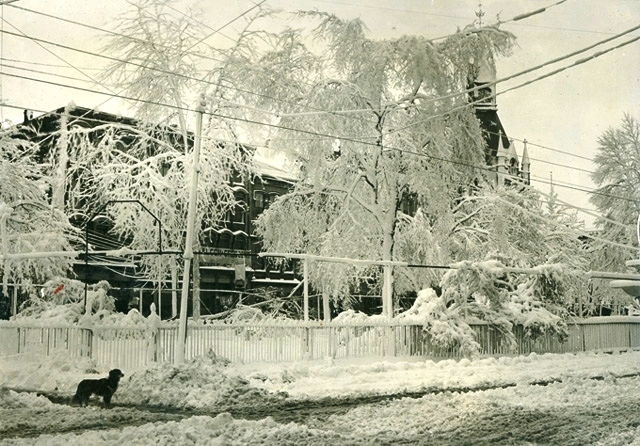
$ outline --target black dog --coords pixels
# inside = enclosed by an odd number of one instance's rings
[[[118,369],[114,369],[109,372],[109,377],[100,379],[87,379],[83,380],[79,383],[75,394],[72,400],[72,403],[77,403],[82,406],[86,406],[91,395],[95,394],[99,396],[103,396],[105,406],[109,408],[110,404],[111,398],[117,389],[120,379],[125,375]]]

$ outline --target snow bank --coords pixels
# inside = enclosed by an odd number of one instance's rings
[[[121,403],[171,406],[179,408],[208,408],[219,410],[232,404],[247,404],[261,402],[266,402],[275,397],[266,392],[250,385],[249,381],[230,368],[227,360],[217,356],[212,352],[206,355],[196,358],[182,365],[165,364],[153,366],[142,371],[135,372],[127,379],[123,380],[117,394],[117,400]]]

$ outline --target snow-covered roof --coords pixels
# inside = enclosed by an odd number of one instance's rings
[[[255,160],[256,166],[260,175],[272,177],[291,182],[296,182],[298,179],[297,175],[293,172],[277,166],[271,163],[267,160],[265,160],[260,157],[256,157]]]
[[[74,116],[90,125],[98,125],[110,122],[121,122],[133,126],[141,125],[143,123],[136,119],[75,105],[68,111]],[[259,153],[258,149],[254,147],[250,147],[254,154],[254,159],[258,172],[262,176],[268,176],[285,181],[294,182],[298,180],[297,175],[293,171],[285,169],[282,161],[275,158],[271,158]],[[33,118],[34,121],[42,121],[57,120],[65,111],[66,107],[62,107],[55,110]]]

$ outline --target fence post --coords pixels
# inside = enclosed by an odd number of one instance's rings
[[[88,328],[81,328],[81,333],[86,334],[86,346],[85,344],[86,349],[83,348],[83,355],[81,356],[85,356],[89,358],[93,358],[93,340],[94,334],[92,329]],[[85,336],[81,337],[85,338]]]
[[[382,327],[385,333],[385,345],[384,354],[388,356],[396,356],[396,344],[395,333],[396,331],[394,325],[387,325],[386,327]]]
[[[303,353],[303,358],[310,353],[310,327],[306,326],[308,327],[305,327],[304,346],[305,350]]]
[[[154,327],[154,333],[153,337],[154,347],[153,352],[154,350],[154,354],[153,361],[157,363],[160,356],[160,344],[159,339],[160,335],[160,331],[159,327]]]
[[[17,307],[18,293],[18,289],[17,285],[14,285],[12,292],[11,314],[14,317],[17,313]]]

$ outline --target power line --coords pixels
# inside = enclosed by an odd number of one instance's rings
[[[4,101],[3,82],[1,75],[3,71],[3,61],[4,60],[0,59],[0,122],[4,122],[4,111],[1,105]],[[0,7],[0,34],[4,29],[4,2]],[[4,32],[0,36],[0,58],[3,58],[4,54]]]
[[[0,57],[0,60],[7,62],[19,63],[23,64],[39,66],[57,68],[62,68],[66,69],[73,68],[68,65],[46,63],[17,59],[2,57]],[[97,71],[101,70],[100,68],[92,67],[76,67],[88,71],[92,70]]]
[[[557,62],[572,56],[588,50],[596,46],[628,33],[636,29],[640,28],[640,26],[619,34],[611,38],[602,41],[578,51],[562,57],[553,60],[546,63],[515,74],[501,79],[494,82],[493,84],[500,82],[502,82],[527,73],[543,67],[546,65]],[[475,91],[479,88],[477,87],[465,91],[429,100],[429,101],[440,100]],[[134,65],[141,66],[140,64],[136,64],[129,61],[125,61],[115,58],[111,58],[93,53],[80,50],[77,50],[89,54],[100,57],[105,57],[111,60],[116,60],[121,63],[130,63]],[[224,86],[224,88],[230,88],[242,92],[249,94],[260,96],[260,94],[228,86]],[[323,110],[321,113],[334,113],[339,114],[347,112],[345,111],[331,111],[327,112]],[[125,36],[121,34],[115,33],[111,33],[113,34],[134,39],[139,40],[131,37]],[[276,100],[278,99],[263,95],[261,96]],[[521,16],[528,16],[534,14],[532,12]],[[563,1],[558,2],[552,6],[559,4],[566,0],[561,0]],[[46,14],[44,14],[50,17],[57,18],[57,17]],[[70,21],[76,24],[81,24],[78,22]],[[49,42],[45,41],[45,42],[50,44],[54,44],[53,42]],[[26,10],[26,8],[22,8],[15,6],[20,9]],[[178,74],[174,73],[169,74],[180,76]],[[398,128],[389,132],[398,131]],[[40,39],[30,38],[33,40],[42,40]],[[96,28],[102,31],[108,32],[110,31],[103,30]],[[32,12],[39,13],[36,11],[28,10]],[[206,82],[206,81],[199,79],[196,80]],[[68,49],[76,50],[72,48],[66,47]],[[187,76],[183,76],[187,78],[194,79]],[[522,84],[521,86],[528,85],[526,84]],[[157,70],[162,72],[164,70]],[[244,15],[247,11],[241,15]],[[515,18],[509,20],[515,20]],[[65,18],[60,20],[66,20]],[[283,102],[288,102],[286,101],[280,101]],[[313,112],[307,112],[310,113],[315,113]],[[505,23],[509,21],[505,21]],[[501,92],[501,94],[505,92]]]
[[[521,139],[508,135],[508,138],[520,142],[525,143],[529,146],[532,146],[547,150],[558,153],[571,156],[582,159],[588,161],[593,162],[593,159],[584,156],[569,152],[547,146],[546,146],[531,142],[525,139]],[[483,129],[484,132],[495,135],[500,135],[500,132],[493,132]],[[506,134],[502,136],[507,136]]]
[[[401,152],[410,153],[416,155],[449,163],[461,165],[471,168],[493,172],[495,171],[485,166],[478,166],[467,163],[452,160],[448,160],[426,154],[406,151],[407,150],[400,150]],[[571,189],[578,190],[593,194],[606,196],[617,199],[621,199],[636,203],[638,202],[635,200],[628,199],[624,197],[615,196],[598,192],[564,185],[549,181],[537,180],[540,182],[561,187],[567,187]],[[583,212],[587,212],[585,208],[580,208],[558,200],[560,202],[566,205],[577,209]],[[614,242],[610,242],[603,239],[598,240],[621,247],[627,248],[629,246],[617,244]],[[16,108],[24,108],[11,105],[7,107]],[[546,195],[543,191],[537,190],[542,195]],[[111,121],[101,121],[106,123],[113,124]],[[236,144],[238,142],[226,141],[232,143]],[[612,222],[616,224],[623,225],[617,222]],[[398,149],[389,149],[393,151]],[[213,140],[217,138],[209,138]],[[624,225],[622,226],[626,227],[628,226]]]
[[[578,191],[586,193],[592,195],[596,195],[619,200],[625,201],[636,204],[640,204],[640,200],[617,196],[601,192],[595,189],[588,189],[575,185],[568,183],[564,184],[543,179],[539,177],[532,176],[531,180],[536,182],[548,185],[552,185],[556,187],[561,187],[566,189]]]
[[[313,0],[317,2],[337,5],[346,6],[352,6],[360,8],[376,9],[378,10],[393,11],[404,12],[412,14],[417,14],[438,17],[457,19],[465,20],[469,20],[469,17],[461,16],[456,16],[444,14],[436,13],[430,13],[420,10],[415,10],[395,8],[390,7],[376,6],[364,4],[356,4],[345,2],[341,2],[330,0]]]
[[[507,89],[500,92],[496,92],[486,96],[481,99],[455,107],[449,110],[446,114],[463,109],[469,106],[486,102],[487,99],[491,99],[503,94],[523,87],[560,73],[570,68],[583,64],[603,55],[640,40],[640,36],[638,36],[622,43],[611,48],[594,53],[587,57],[577,60],[572,64],[557,69],[531,80]],[[427,122],[442,115],[435,115],[435,116],[427,118],[399,128],[390,130],[387,134],[389,134],[403,130],[404,130],[413,126]]]
[[[96,31],[111,35],[125,38],[131,40],[146,43],[146,41],[132,36],[128,36],[117,32],[95,26],[89,24],[76,21],[62,17],[31,9],[19,6],[15,4],[11,4],[10,6],[16,9],[57,20]],[[219,62],[220,60],[202,54],[194,53],[189,53],[187,49],[184,54],[191,55],[195,55],[204,59],[214,60]]]
[[[494,197],[499,201],[509,206],[514,207],[525,213],[538,219],[543,219],[556,225],[577,235],[586,236],[592,239],[611,246],[615,246],[620,248],[632,250],[637,252],[638,248],[637,246],[623,244],[608,240],[586,232],[587,231],[581,231],[567,226],[562,223],[530,211],[516,203],[503,199],[500,197]]]
[[[464,20],[468,21],[470,17],[464,16],[460,16],[438,13],[431,13],[423,10],[405,9],[361,4],[357,4],[345,2],[340,2],[333,0],[314,0],[318,2],[346,6],[350,6],[388,11],[394,11],[412,14],[417,14],[429,16],[447,18]],[[499,21],[495,24],[509,23],[509,22],[522,20],[529,17],[546,11],[546,10],[565,2],[567,0],[560,0],[554,4],[525,13],[516,15],[510,19],[503,21]],[[447,37],[435,38],[439,39]]]
[[[266,0],[262,0],[256,4],[252,7],[244,11],[239,15],[225,23],[225,24],[221,26],[221,30],[225,28],[232,23],[233,23],[253,10],[257,8],[261,5],[266,2]],[[210,37],[218,33],[218,30],[214,29],[213,32],[201,39],[186,50],[188,51],[200,43],[204,42],[206,40]]]
[[[605,217],[599,214],[596,214],[593,210],[571,204],[558,198],[559,197],[553,197],[554,200],[562,205],[576,210],[592,217],[597,218],[610,223],[617,226],[627,229],[631,226]],[[551,195],[537,189],[537,192],[549,200],[551,199]]]
[[[392,150],[432,159],[437,161],[449,163],[466,167],[478,170],[483,170],[488,172],[495,173],[496,171],[490,167],[476,165],[462,161],[450,160],[435,156],[423,153],[411,151],[405,149],[387,148],[386,150]],[[608,194],[594,190],[589,190],[578,186],[558,183],[542,179],[538,179],[538,177],[532,176],[532,180],[543,184],[552,185],[578,191],[584,192],[590,194],[603,196],[609,198],[618,199],[635,203],[640,203],[640,200],[636,200],[624,197]]]
[[[565,0],[561,0],[549,6],[540,8],[532,11],[515,16],[510,19],[504,21],[500,21],[497,23],[508,23],[514,21],[519,21],[544,12],[548,9],[557,6],[567,1]]]
[[[90,76],[85,73],[80,69],[64,59],[56,54],[51,50],[45,47],[40,43],[36,42],[38,46],[39,46],[51,54],[55,57],[62,61],[70,67],[74,69],[93,81],[95,83],[102,86],[114,94],[109,88],[101,84]],[[16,27],[7,21],[2,16],[2,23],[4,24],[5,22],[11,26],[25,37],[28,38],[28,36]],[[100,104],[101,105],[107,102],[111,97]],[[2,28],[2,34],[4,37],[4,28]],[[0,109],[2,108],[0,103]]]
[[[556,186],[568,189],[587,193],[587,194],[603,196],[609,198],[622,200],[637,204],[640,203],[640,200],[631,199],[625,197],[612,195],[593,189],[592,190],[586,189],[574,184],[568,183],[564,184],[550,181],[531,175],[531,181],[535,181],[539,183]],[[410,151],[405,149],[387,148],[387,150],[393,150],[433,159],[439,161],[459,165],[470,168],[495,173],[495,170],[487,166],[480,166],[460,161],[453,160],[449,160],[431,155],[418,152]]]
[[[223,115],[218,113],[207,112],[205,113],[221,119],[226,119],[244,122],[250,124],[256,124],[280,129],[308,134],[318,137],[329,138],[333,140],[338,139],[355,143],[377,147],[377,143],[365,141],[349,137],[332,135],[301,129],[286,127],[275,124],[261,122],[239,117]],[[386,147],[385,150],[394,151],[426,157],[435,160],[459,165],[470,168],[494,172],[496,171],[486,166],[479,166],[464,162],[446,159],[423,153],[390,147]],[[582,188],[576,185],[567,185],[556,183],[552,183],[556,186],[592,194],[604,196],[610,198],[619,199],[636,203],[637,201],[623,197],[619,197],[604,193]],[[6,75],[20,78],[24,78],[46,83],[93,92],[105,95],[109,95],[108,93],[100,92],[96,92],[92,90],[79,87],[74,87],[42,80],[33,79],[18,75],[6,74]],[[142,101],[157,105],[175,109],[181,108],[183,110],[194,111],[188,108],[173,106],[175,105],[157,103],[153,101]],[[532,181],[536,181],[544,184],[551,184],[550,182],[542,179],[536,179],[534,175]],[[135,99],[122,96],[121,98],[129,100],[135,100]]]
[[[522,142],[528,146],[533,146],[542,148],[556,152],[576,157],[593,162],[593,160],[589,158],[578,155],[573,154],[569,152],[563,151],[532,143],[525,139],[520,139],[512,137],[509,135],[505,135],[499,132],[492,132],[487,130],[481,129],[485,133],[490,134],[498,136],[508,136],[509,141],[510,140]],[[594,174],[594,172],[590,170],[581,168],[574,166],[536,158],[529,156],[530,160],[534,161],[578,171],[590,174]]]
[[[524,143],[528,146],[532,146],[546,150],[582,159],[587,161],[594,162],[592,158],[554,148],[547,146],[535,143],[525,139],[514,137],[510,134],[502,134],[502,136],[507,136],[511,140],[512,140]],[[279,141],[286,141],[290,142],[305,141],[313,140],[313,137],[289,137],[285,138],[280,138]],[[499,136],[502,133],[494,132],[484,129],[481,130],[485,133]],[[575,167],[573,166],[563,164],[559,164],[560,167],[565,167],[571,169]],[[535,159],[536,161],[547,162],[544,160]],[[535,158],[529,158],[533,160]]]
[[[596,47],[630,33],[636,30],[640,29],[639,25],[608,38],[600,41],[588,46],[559,57],[553,59],[521,71],[484,84],[480,86],[468,89],[462,92],[454,93],[434,99],[429,99],[428,102],[432,102],[444,99],[455,97],[462,94],[468,94],[484,88],[491,87],[496,85],[532,72],[545,67],[562,61],[590,50]],[[596,53],[587,59],[581,59],[572,65],[556,70],[558,73],[569,67],[577,65],[583,61],[589,60],[597,57],[611,50],[611,49]],[[500,93],[495,94],[493,97],[528,84],[524,83],[519,86],[513,87]],[[624,44],[630,43],[638,39],[633,39]],[[550,75],[544,75],[538,79],[542,79]],[[555,71],[551,73],[557,74]],[[612,48],[617,49],[618,47]]]
[[[175,8],[168,3],[164,5],[170,9],[180,14],[188,19],[209,29],[213,31],[214,30],[222,36],[235,43],[236,40],[222,32],[221,31],[222,28],[218,28],[217,30],[205,23],[192,17],[185,13]],[[210,45],[206,45],[209,47],[217,51],[221,51],[216,48]]]
[[[610,32],[590,30],[572,28],[556,27],[519,23],[509,23],[510,26],[519,26],[536,28],[556,30],[561,31],[572,32],[587,33],[591,34],[612,35],[616,34],[614,32]]]
[[[542,159],[538,159],[536,158],[530,157],[530,160],[547,164],[572,170],[590,174],[594,174],[594,172],[590,170],[585,169],[574,166],[558,163]]]
[[[4,76],[12,77],[30,81],[92,93],[121,99],[129,101],[137,102],[184,111],[195,112],[195,110],[187,107],[164,103],[105,92],[92,89],[39,79],[11,73],[3,73]],[[308,130],[286,127],[275,124],[262,122],[240,117],[211,112],[204,113],[222,119],[228,119],[242,122],[287,130],[333,139],[340,139],[347,141],[369,145],[376,146],[376,144],[344,136],[339,136],[321,133]]]
[[[240,92],[259,97],[262,97],[286,104],[298,105],[292,102],[276,98],[263,94],[242,89],[235,86],[224,85],[206,80],[206,76],[203,78],[198,78],[164,70],[154,67],[148,67],[142,64],[97,53],[79,49],[54,42],[26,35],[18,35],[10,32],[0,31],[4,34],[8,34],[17,37],[27,38],[35,42],[40,42],[59,47],[67,50],[79,52],[83,54],[106,59],[116,63],[127,64],[173,76],[188,80],[205,83],[210,85]],[[110,34],[136,41],[145,42],[144,40],[103,29],[87,25],[91,29],[95,29]],[[255,7],[249,9],[218,29],[206,26],[214,31],[211,36],[247,13]],[[85,26],[84,24],[48,14],[41,13],[48,17],[65,21],[81,26]],[[222,63],[222,60],[196,53],[191,53],[185,52],[185,54],[196,55],[196,56]],[[25,8],[17,7],[17,8],[37,14],[41,14],[39,12]],[[250,69],[263,73],[259,67],[250,66]],[[220,50],[212,46],[205,43],[208,48],[220,52]],[[364,120],[360,117],[349,119],[356,119],[362,121]],[[8,22],[6,22],[16,29],[16,27]],[[285,83],[281,85],[288,87]],[[313,85],[308,82],[307,85]]]
[[[277,125],[268,124],[236,117],[219,115],[223,119],[231,119],[238,120],[252,124],[265,125],[287,130],[306,133],[317,137],[318,136],[336,139],[371,145],[375,145],[377,144],[351,138],[340,136],[323,134],[315,132],[292,128],[288,128]],[[6,75],[55,85],[106,95],[113,97],[113,95],[108,93],[95,91],[91,89],[57,83],[38,79],[30,78],[23,76],[6,73]],[[592,172],[584,169],[544,160],[535,160],[549,164],[581,171],[588,173],[592,173]],[[145,102],[160,106],[172,108],[179,108],[169,104],[164,104],[151,101],[142,101]],[[587,192],[585,189],[573,186],[563,186],[560,187],[566,187]],[[136,101],[138,99],[118,95],[117,97],[128,100],[132,100]],[[467,165],[467,167],[479,168],[480,166]],[[543,180],[533,180],[545,183]],[[187,108],[183,108],[183,110],[191,110]]]
[[[75,66],[46,47],[38,42],[34,42],[43,49],[75,70],[92,81],[96,84],[100,85],[102,84],[91,76]],[[9,25],[25,37],[29,37],[19,29],[2,17],[2,22]],[[102,85],[105,88],[110,91],[111,91],[107,86]],[[2,33],[4,34],[6,30],[2,29]]]
[[[473,88],[465,91],[437,98],[428,100],[429,102],[431,101],[440,100],[472,92],[479,88]],[[122,34],[116,33],[87,25],[90,29],[96,29],[104,32],[113,34],[122,37],[127,38],[138,41],[141,39],[139,39],[128,36]],[[219,29],[221,29],[257,7],[265,1],[264,1],[244,12],[239,16],[233,19],[226,24]],[[43,13],[42,14],[48,17],[54,18],[73,23],[77,25],[84,25],[78,22],[72,21],[47,14]],[[521,72],[496,82],[500,82],[526,73],[527,72]],[[336,113],[340,114],[348,111],[328,111],[323,110],[319,113]],[[16,6],[16,8],[35,13],[40,14],[38,11],[29,10],[29,9]],[[238,91],[244,92],[250,94],[255,94],[257,93],[244,91],[245,90],[235,89]],[[132,63],[128,61],[117,60],[118,62],[123,63]],[[92,55],[101,57],[104,55],[98,55],[94,53],[91,53]],[[567,0],[561,0],[555,4],[559,4]],[[212,35],[220,31],[214,29]],[[540,68],[541,66],[530,69],[531,71]],[[201,38],[200,42],[206,40],[206,37],[202,39]],[[207,44],[208,48],[216,49],[208,45]],[[361,111],[371,111],[368,109],[364,110],[358,110]],[[192,45],[189,49],[193,48],[196,45]],[[591,47],[587,47],[589,48],[582,50],[585,51]],[[556,61],[552,61],[548,63],[553,63]],[[225,88],[229,88],[229,86],[224,86]],[[176,75],[174,72],[170,74]],[[203,81],[203,79],[199,79],[199,81]],[[533,13],[528,13],[529,16]],[[212,30],[214,28],[208,27]],[[52,44],[52,42],[46,42]],[[558,61],[563,59],[557,59]],[[313,111],[308,113],[314,113]],[[138,64],[132,64],[135,65],[140,65]],[[179,13],[184,14],[179,11]],[[607,42],[606,41],[600,43]],[[574,55],[578,53],[574,53]]]
[[[82,26],[86,26],[93,29],[119,36],[136,40],[140,40],[129,36],[125,36],[121,34],[88,25],[78,22],[58,17],[48,14],[13,5],[11,6],[13,7],[34,13],[61,20],[78,25]],[[511,19],[500,23],[507,23],[514,20],[520,20],[526,17],[528,17],[536,13],[542,12],[539,9],[530,13],[522,14]],[[617,37],[625,34],[631,31],[631,30],[615,36],[610,39],[607,39],[595,45],[600,44]],[[246,93],[252,94],[256,94],[258,93],[245,91],[237,89],[238,91],[242,91]],[[550,7],[555,6],[567,0],[563,0],[557,3],[550,6]],[[506,78],[500,80],[495,82],[502,82],[510,78]],[[525,72],[522,72],[512,76],[513,77],[523,74]],[[581,52],[593,47],[593,46],[585,48]],[[256,8],[259,4],[252,8],[250,10]],[[226,88],[233,88],[228,86],[223,86]],[[340,113],[344,111],[339,111],[335,113]],[[530,70],[538,69],[535,67]],[[206,46],[215,49],[209,45]],[[572,53],[573,56],[578,53]],[[245,107],[239,104],[235,104],[243,107]],[[545,162],[547,161],[541,160],[537,160],[540,161]],[[184,15],[186,15],[179,11],[178,12]],[[572,56],[568,55],[563,58]],[[561,60],[564,58],[556,59],[557,60]],[[551,61],[546,64],[555,62]],[[464,94],[464,92],[456,94]],[[206,38],[201,40],[201,41],[206,40]],[[214,28],[208,27],[212,30]],[[247,11],[241,15],[244,15]],[[467,91],[473,91],[472,89]],[[274,97],[270,99],[275,99]],[[122,62],[129,63],[124,61]],[[99,55],[93,54],[97,56]],[[176,8],[171,8],[174,9]],[[544,9],[546,8],[541,8]],[[238,18],[234,19],[235,20]],[[198,22],[201,23],[203,22]],[[638,28],[633,28],[636,29]],[[215,29],[214,32],[215,34]],[[174,74],[176,73],[171,73]],[[267,97],[269,96],[264,96]],[[578,155],[573,155],[576,156]],[[549,163],[552,164],[554,163]]]
[[[636,38],[618,45],[618,46],[595,54],[589,57],[576,62],[574,65],[585,62],[601,55],[637,40]],[[270,125],[273,127],[306,133],[316,136],[322,136],[332,138],[341,138],[337,136],[322,134],[315,132],[304,131],[299,129],[287,128],[275,125]],[[264,125],[269,125],[269,124],[228,116],[220,115],[221,117],[230,119],[239,120],[249,123]],[[342,139],[365,144],[373,144],[351,138],[342,137]],[[83,89],[86,91],[108,95],[107,93],[97,91],[88,89]],[[154,103],[157,105],[174,108],[181,108],[166,104]],[[72,86],[56,83],[53,84],[70,88],[80,88]],[[144,102],[144,101],[134,98],[128,98],[121,96],[120,97],[129,100]],[[39,82],[47,82],[41,80],[25,77],[21,77]],[[451,112],[449,111],[441,115],[442,116],[449,114]],[[555,72],[561,71],[569,67],[565,67]],[[465,104],[466,107],[473,104]],[[432,119],[439,116],[430,117]],[[145,101],[148,102],[153,103],[153,101]],[[546,74],[547,78],[550,74]],[[190,109],[184,108],[182,108],[188,110]]]
[[[468,88],[464,90],[432,98],[421,100],[421,104],[432,103],[461,96],[470,94],[482,89],[488,88],[538,70],[545,67],[562,61],[590,50],[596,47],[614,40],[639,29],[640,25],[634,27],[613,36],[597,42],[596,43],[537,65],[490,82],[484,83],[479,86]],[[370,109],[354,109],[350,110],[331,111],[333,113],[357,113],[370,111]],[[319,112],[312,112],[296,113],[291,115],[310,115],[328,113],[327,111],[321,111]],[[600,53],[595,53],[591,58],[599,57]],[[512,89],[509,89],[497,94],[502,94]],[[583,59],[573,64],[575,65]],[[604,54],[606,51],[600,52]],[[513,89],[520,87],[514,87]],[[393,131],[389,131],[391,134]]]
[[[93,81],[85,79],[81,79],[76,77],[68,76],[57,73],[40,70],[32,69],[24,67],[21,67],[13,65],[3,64],[3,67],[28,72],[50,76],[81,82],[89,83],[93,83]]]
[[[537,14],[545,12],[546,10],[565,2],[567,0],[561,0],[549,6],[537,9],[526,13],[520,14],[504,21],[499,20],[495,23],[487,26],[476,29],[467,30],[463,31],[469,33],[477,32],[483,29],[489,28],[493,28],[498,26],[502,23],[506,23],[514,21],[519,21]],[[444,39],[450,36],[442,36],[434,39],[430,39],[431,41]]]

